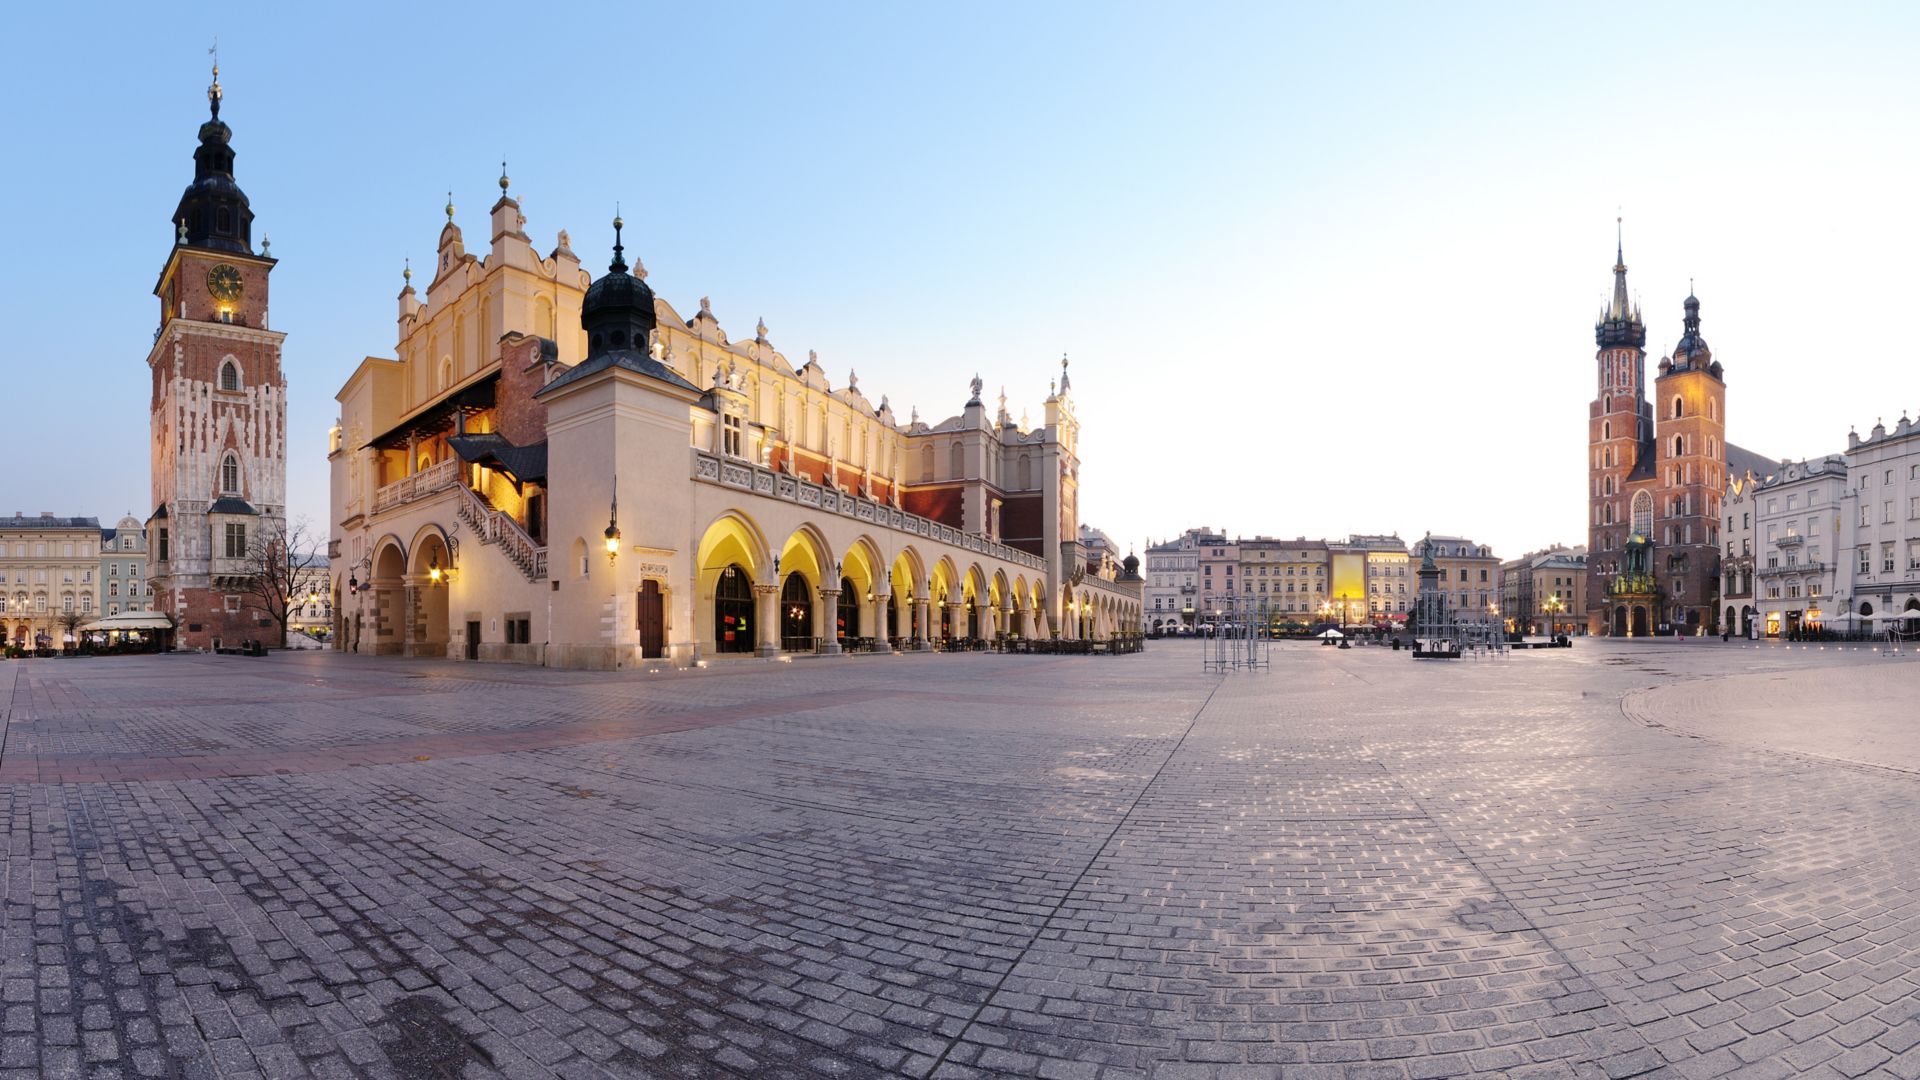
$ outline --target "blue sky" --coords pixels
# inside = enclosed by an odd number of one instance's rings
[[[1035,414],[1066,350],[1083,424],[1083,516],[1129,546],[1202,522],[1243,534],[1466,533],[1509,555],[1554,541],[1584,542],[1585,409],[1594,392],[1592,319],[1609,292],[1616,212],[1626,215],[1626,257],[1649,324],[1649,366],[1679,337],[1680,304],[1695,279],[1707,337],[1728,371],[1730,440],[1778,458],[1840,451],[1848,428],[1920,407],[1907,326],[1919,240],[1915,13],[1905,6],[1645,6],[1017,5],[343,6],[328,9],[32,7],[12,16],[18,49],[5,70],[9,164],[0,181],[16,256],[0,265],[12,337],[5,368],[15,466],[0,489],[0,512],[147,513],[147,351],[158,310],[151,295],[204,108],[208,42],[218,33],[239,177],[276,254],[273,324],[289,334],[292,513],[324,522],[332,396],[363,355],[391,355],[402,258],[429,259],[449,187],[470,235],[481,235],[503,155],[538,245],[565,227],[590,265],[602,265],[615,201],[658,292],[686,311],[704,294],[735,337],[762,318],[790,357],[815,348],[838,386],[857,367],[864,389],[935,419],[958,410],[973,372]]]

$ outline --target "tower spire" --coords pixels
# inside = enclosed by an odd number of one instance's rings
[[[1608,313],[1611,320],[1624,320],[1632,313],[1626,286],[1626,274],[1627,268],[1624,262],[1623,245],[1623,225],[1622,218],[1616,217],[1617,241],[1616,263],[1613,268],[1615,279],[1613,299]]]
[[[223,94],[219,81],[218,44],[216,36],[212,45],[208,51],[212,59],[212,81],[207,91],[211,112],[212,119],[218,120],[221,101]]]
[[[624,272],[628,268],[623,255],[623,247],[621,232],[624,223],[620,215],[617,202],[616,207],[616,216],[613,220],[613,225],[616,234],[613,249],[613,258],[609,267],[610,271]]]

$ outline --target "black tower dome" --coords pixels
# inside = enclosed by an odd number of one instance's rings
[[[613,223],[616,234],[613,257],[607,274],[590,284],[583,300],[580,320],[589,337],[588,359],[608,352],[626,350],[646,351],[650,335],[657,325],[654,295],[643,279],[628,273],[620,235],[624,223],[617,215]]]
[[[253,216],[247,197],[233,179],[234,152],[230,145],[231,129],[218,118],[222,97],[217,64],[213,70],[214,80],[207,92],[212,117],[199,128],[200,145],[195,151],[195,179],[184,192],[173,216],[176,229],[184,225],[187,246],[252,255],[250,233]]]

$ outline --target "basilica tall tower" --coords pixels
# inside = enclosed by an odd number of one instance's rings
[[[1628,483],[1651,478],[1653,421],[1645,390],[1645,328],[1638,307],[1629,300],[1622,244],[1617,246],[1612,299],[1595,324],[1597,393],[1589,409],[1589,529],[1586,609],[1591,633],[1602,633],[1608,613],[1607,589],[1621,570],[1628,541],[1638,527],[1643,540],[1651,531],[1650,514],[1636,525]]]
[[[182,195],[170,223],[173,240],[154,291],[160,302],[160,322],[148,360],[151,378],[151,486],[155,509],[147,524],[154,610],[174,618],[176,647],[203,648],[254,638],[277,644],[272,626],[251,608],[242,584],[252,575],[250,554],[263,542],[272,543],[285,528],[286,385],[281,363],[283,334],[268,329],[269,276],[274,266],[265,238],[256,254],[251,237],[254,212],[234,178],[230,127],[219,118],[223,94],[216,65],[207,93],[211,116],[199,129],[194,178]]]

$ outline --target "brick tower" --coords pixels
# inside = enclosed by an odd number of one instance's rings
[[[1629,301],[1622,244],[1617,244],[1613,296],[1595,324],[1598,394],[1590,405],[1589,434],[1590,457],[1588,566],[1586,607],[1590,633],[1606,633],[1609,625],[1609,586],[1621,569],[1627,542],[1634,528],[1629,482],[1652,479],[1653,417],[1645,392],[1645,328],[1637,306]],[[1651,522],[1640,523],[1650,533]]]
[[[199,129],[194,181],[185,189],[173,217],[174,242],[155,285],[161,319],[148,360],[151,376],[151,484],[155,510],[147,523],[154,610],[174,618],[176,647],[201,648],[253,638],[277,644],[276,635],[249,604],[241,586],[251,574],[249,552],[282,534],[285,510],[285,381],[281,366],[282,334],[268,330],[269,275],[274,266],[265,239],[257,255],[251,244],[252,213],[247,197],[234,180],[230,129],[219,117],[222,99],[216,64],[208,94],[211,116]]]
[[[1652,488],[1658,522],[1653,570],[1663,592],[1661,620],[1678,633],[1717,632],[1719,503],[1725,484],[1725,388],[1722,369],[1700,333],[1699,299],[1690,294],[1684,302],[1684,332],[1671,357],[1660,362],[1653,403],[1657,414],[1656,469]]]

